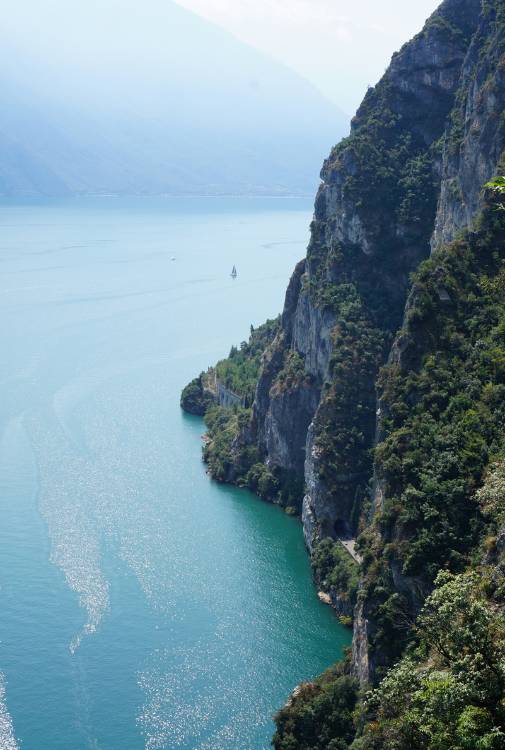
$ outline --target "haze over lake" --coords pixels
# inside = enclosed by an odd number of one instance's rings
[[[9,7],[0,30],[0,79],[2,86],[3,117],[0,126],[0,196],[27,195],[59,196],[70,194],[173,195],[220,195],[225,194],[314,195],[320,167],[336,139],[347,133],[349,120],[312,85],[294,71],[235,39],[232,35],[168,0],[87,0],[20,0]]]
[[[2,205],[0,211],[2,398],[0,405],[0,747],[36,750],[173,750],[262,750],[269,747],[273,715],[299,681],[312,678],[337,659],[349,638],[331,610],[318,602],[299,522],[244,491],[211,483],[200,460],[202,421],[182,415],[178,398],[185,383],[248,336],[249,328],[278,313],[293,265],[304,255],[311,213],[311,202],[300,199],[163,199],[95,200]],[[229,278],[233,263],[238,267],[238,279]]]

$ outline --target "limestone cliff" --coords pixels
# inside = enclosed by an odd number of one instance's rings
[[[385,77],[368,93],[353,122],[351,135],[334,149],[322,169],[307,260],[298,265],[287,294],[281,332],[269,353],[257,390],[253,423],[258,444],[267,463],[301,471],[304,458],[307,493],[302,507],[307,543],[324,536],[353,535],[357,529],[371,474],[370,450],[375,434],[375,381],[392,336],[400,324],[409,283],[409,275],[429,253],[442,177],[443,144],[450,114],[455,105],[470,41],[477,27],[480,3],[476,0],[445,2],[418,36],[395,55]],[[287,392],[277,386],[288,351],[295,351],[303,358],[310,385],[305,382]],[[488,178],[496,165],[489,165]]]
[[[454,238],[456,231],[471,224],[481,202],[482,186],[495,171],[500,158],[505,140],[505,120],[503,116],[505,81],[505,59],[503,55],[503,29],[501,25],[503,9],[499,4],[484,4],[477,28],[467,52],[461,73],[455,108],[451,114],[451,120],[444,137],[444,149],[438,168],[441,174],[441,187],[432,245],[433,250],[442,243]]]
[[[370,524],[377,536],[371,544],[373,551],[391,549],[386,568],[390,597],[402,596],[401,608],[412,617],[420,610],[439,567],[460,569],[462,564],[457,555],[466,556],[475,540],[469,525],[477,523],[472,485],[466,489],[466,505],[457,505],[457,514],[450,515],[452,489],[448,483],[443,501],[451,536],[462,538],[459,546],[447,537],[447,549],[437,555],[425,545],[418,561],[414,560],[419,534],[434,535],[431,526],[420,519],[417,529],[397,518],[387,524],[381,523],[399,492],[424,491],[421,481],[406,477],[394,488],[387,464],[392,451],[399,453],[398,446],[390,447],[402,430],[405,443],[400,450],[406,452],[409,445],[412,416],[406,409],[404,416],[395,414],[401,387],[405,401],[411,406],[422,399],[416,380],[423,371],[427,357],[435,357],[440,364],[456,346],[451,338],[441,338],[435,326],[449,325],[471,342],[473,335],[468,323],[474,313],[470,304],[464,312],[457,307],[469,292],[469,266],[456,268],[456,261],[447,257],[447,243],[465,228],[470,228],[468,243],[472,252],[482,253],[481,247],[494,244],[495,254],[503,251],[501,234],[489,226],[489,219],[474,227],[474,222],[483,204],[483,185],[496,173],[502,171],[505,145],[505,47],[504,6],[500,3],[477,3],[477,24],[464,59],[453,109],[443,135],[434,167],[441,178],[436,216],[433,223],[431,268],[415,280],[409,291],[402,326],[393,341],[386,370],[378,384],[376,454]],[[387,651],[378,636],[377,611],[385,602],[370,586],[357,607],[354,638],[354,668],[362,683],[374,680],[377,665],[387,665],[401,650],[405,638],[398,636],[398,648]],[[490,313],[473,344],[484,348],[483,340],[496,323]],[[447,436],[442,444],[426,452],[426,460],[434,461],[432,450],[439,450],[442,457],[450,457],[452,440]],[[465,368],[468,380],[472,377],[471,353],[458,350],[458,366]],[[488,446],[483,451],[478,470],[473,472],[470,483],[477,482],[489,456]],[[488,269],[485,256],[474,260],[480,273],[497,273],[496,269]],[[470,401],[476,408],[479,403],[478,376],[476,372]],[[446,417],[442,407],[446,396],[435,415],[440,425]],[[425,311],[428,283],[432,307],[428,317]],[[436,476],[448,482],[449,471],[437,468]],[[457,482],[464,483],[465,467],[461,460]],[[434,372],[430,377],[430,389],[437,390],[437,379]],[[410,499],[410,515],[417,515],[416,500]],[[499,431],[497,436],[489,437],[486,443],[500,445]],[[458,425],[455,415],[450,416],[451,429],[456,433]],[[464,393],[467,386],[462,382],[453,388]],[[371,642],[376,644],[371,650],[359,646]],[[500,380],[496,372],[488,380]],[[425,415],[432,410],[427,402]],[[437,564],[430,565],[433,556]]]
[[[304,497],[297,501],[318,584],[330,592],[339,612],[355,600],[352,658],[346,669],[362,686],[377,683],[413,640],[412,626],[441,569],[460,573],[469,565],[485,526],[476,495],[492,457],[502,453],[505,445],[505,349],[503,345],[505,272],[505,211],[482,186],[495,175],[505,172],[505,7],[502,0],[445,0],[419,34],[395,55],[383,78],[366,96],[353,121],[350,136],[335,147],[323,166],[306,259],[297,265],[288,289],[280,329],[264,355],[251,416],[234,441],[236,456],[254,448],[254,457],[273,478],[293,472],[305,485]],[[304,705],[316,710],[311,701],[338,682],[349,698],[349,684],[339,671],[302,696],[279,718],[275,745],[279,750],[330,747],[321,743],[314,718],[314,742],[303,744],[294,726]],[[360,565],[361,583],[356,594],[353,573],[343,575],[342,540]]]

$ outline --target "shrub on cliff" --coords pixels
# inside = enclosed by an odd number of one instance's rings
[[[306,683],[301,685],[285,707],[278,712],[275,719],[277,729],[273,739],[274,750],[346,750],[354,735],[353,713],[357,702],[358,692],[356,680],[345,674],[342,664],[332,668],[319,677],[314,683]]]
[[[181,407],[189,413],[204,417],[206,412],[216,404],[216,398],[206,387],[206,380],[216,377],[221,384],[243,398],[248,406],[252,404],[255,389],[259,374],[263,352],[273,340],[279,328],[280,318],[267,320],[264,324],[256,328],[251,325],[249,342],[241,342],[240,348],[232,347],[228,358],[221,360],[207,373],[202,373],[184,388],[181,395]]]
[[[427,600],[417,623],[418,646],[393,668],[367,701],[367,707],[375,718],[366,728],[360,748],[371,750],[502,750],[505,746],[505,616],[485,595],[485,582],[479,574],[463,574],[455,576],[442,572],[437,579],[437,588]]]
[[[227,388],[243,398],[247,407],[251,406],[254,399],[254,395],[261,365],[261,358],[266,348],[270,345],[279,329],[281,319],[277,318],[268,321],[256,328],[251,326],[249,340],[241,343],[239,347],[232,346],[229,357],[218,362],[214,369],[218,381]]]
[[[315,545],[312,557],[312,561],[315,578],[319,586],[326,591],[334,588],[338,594],[339,598],[354,606],[359,583],[359,567],[348,552],[344,549],[341,543],[329,538],[325,538]]]
[[[250,468],[258,459],[257,451],[254,446],[242,445],[238,440],[241,431],[246,428],[250,420],[251,410],[237,407],[230,409],[214,405],[205,413],[205,421],[207,428],[207,438],[203,451],[203,457],[208,466],[211,476],[218,481],[245,483],[245,477]]]
[[[253,465],[249,470],[246,477],[246,483],[249,488],[263,499],[274,499],[279,489],[279,484],[274,475],[264,463],[258,462]]]
[[[416,580],[418,586],[428,593],[440,568],[461,572],[471,562],[471,553],[485,527],[476,494],[491,457],[500,451],[505,430],[505,299],[499,285],[493,284],[502,272],[505,260],[505,213],[488,206],[476,229],[435,253],[416,273],[402,337],[401,360],[384,367],[380,378],[382,439],[375,452],[376,470],[384,485],[385,503],[375,519],[375,533],[364,538],[365,580],[377,626],[372,645],[394,660],[404,644],[406,631],[400,609],[413,604],[401,598],[392,581],[391,566]]]
[[[207,409],[213,405],[214,400],[211,394],[205,390],[204,382],[205,374],[201,373],[198,377],[192,380],[182,391],[180,402],[181,408],[188,413],[198,416],[204,416]]]

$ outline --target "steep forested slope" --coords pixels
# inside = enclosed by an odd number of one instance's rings
[[[485,188],[487,181],[505,171],[505,6],[500,0],[445,0],[418,35],[395,56],[383,79],[367,95],[354,120],[351,135],[335,147],[323,167],[307,258],[297,266],[288,290],[279,333],[265,353],[251,416],[231,414],[219,428],[228,430],[229,481],[248,476],[244,458],[252,448],[277,489],[269,495],[282,503],[285,477],[303,480],[306,490],[296,498],[318,585],[326,589],[339,613],[354,609],[353,649],[347,661],[296,693],[277,718],[278,730],[273,744],[280,750],[317,750],[325,748],[505,748],[503,577],[503,458],[505,430],[505,216],[501,180]],[[356,541],[354,571],[340,541]],[[369,685],[378,689],[365,699]]]

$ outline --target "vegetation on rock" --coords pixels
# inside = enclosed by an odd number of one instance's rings
[[[324,538],[316,544],[312,555],[312,564],[317,584],[325,591],[334,591],[342,605],[347,604],[351,614],[355,603],[359,584],[359,565],[344,548],[340,542],[330,538]]]
[[[279,330],[280,322],[278,317],[256,328],[251,326],[249,342],[241,342],[240,347],[232,347],[229,357],[220,361],[207,373],[203,373],[184,389],[181,399],[181,405],[186,411],[204,416],[207,429],[206,441],[203,450],[203,456],[211,476],[218,481],[232,482],[250,489],[264,499],[277,502],[287,509],[300,511],[300,501],[303,494],[303,483],[293,472],[269,469],[263,462],[258,447],[242,438],[248,429],[251,417],[251,410],[249,406],[228,408],[217,405],[216,397],[207,397],[214,377],[224,386],[243,398],[246,403],[251,403],[261,367],[261,360],[265,350],[272,342]],[[297,365],[294,358],[291,363],[292,377],[298,377]]]
[[[435,253],[414,276],[411,298],[401,336],[403,343],[401,356],[383,369],[379,380],[381,411],[380,428],[384,437],[375,450],[376,472],[384,484],[385,503],[361,541],[364,556],[365,588],[373,601],[377,629],[371,645],[394,658],[402,648],[406,637],[402,613],[416,608],[414,603],[396,589],[390,570],[396,565],[402,575],[416,580],[418,589],[428,592],[440,568],[459,572],[465,569],[484,525],[476,494],[490,459],[500,451],[505,435],[505,299],[496,284],[505,268],[505,220],[490,205],[481,219],[479,228]]]
[[[280,317],[272,320],[268,320],[262,325],[256,328],[251,326],[249,340],[241,343],[239,347],[232,346],[229,357],[218,362],[214,368],[216,377],[221,384],[243,398],[247,406],[251,406],[254,399],[254,395],[260,369],[262,356],[265,350],[273,340],[280,327]]]
[[[344,664],[339,664],[320,676],[315,682],[302,684],[288,703],[276,716],[277,731],[273,739],[274,750],[346,750],[354,735],[353,713],[355,709],[358,695],[357,681],[346,674]]]
[[[505,613],[487,596],[486,574],[470,573],[455,575],[443,571],[437,578],[437,588],[427,600],[415,626],[416,644],[388,674],[376,690],[371,693],[364,706],[374,719],[366,725],[363,738],[359,743],[360,750],[380,750],[385,747],[400,750],[500,750],[505,747]]]
[[[198,377],[194,378],[182,391],[180,403],[182,409],[188,413],[198,416],[204,416],[207,410],[214,402],[214,396],[206,388],[206,377],[205,373],[201,373]]]
[[[289,288],[276,344],[269,347],[252,411],[207,409],[209,440],[204,452],[213,476],[248,486],[263,497],[297,508],[303,487],[300,476],[283,473],[278,445],[289,441],[287,412],[308,390],[317,396],[306,441],[306,532],[310,533],[315,581],[344,607],[357,601],[353,656],[311,683],[303,684],[276,717],[275,750],[505,750],[505,176],[505,116],[500,104],[505,94],[505,7],[500,0],[446,0],[421,33],[396,56],[382,81],[367,93],[348,138],[334,148],[324,166],[306,262],[298,267]],[[356,545],[363,563],[359,567],[338,542],[342,525],[347,533],[360,532]],[[264,433],[279,438],[271,455]],[[250,374],[234,382],[239,390]],[[300,451],[300,434],[293,447]]]

